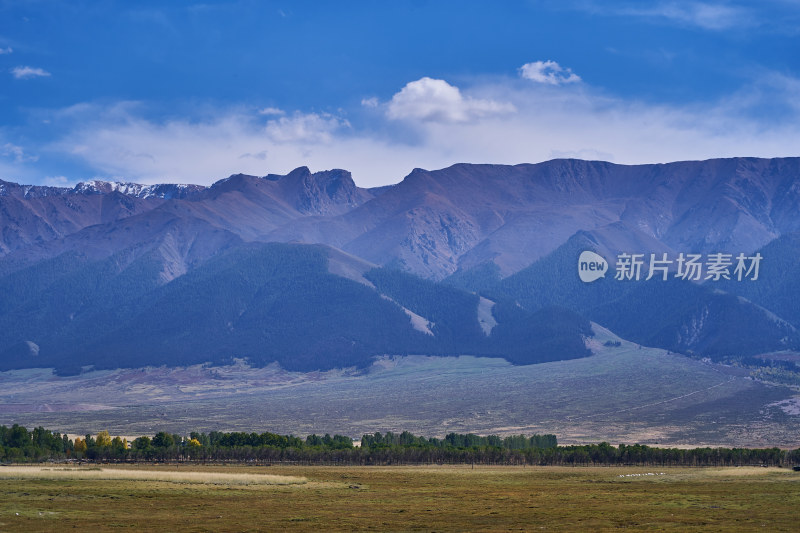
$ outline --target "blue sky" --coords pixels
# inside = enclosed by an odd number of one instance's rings
[[[720,1],[432,1],[266,2],[0,1],[0,179],[25,183],[67,185],[90,179],[209,184],[232,173],[283,173],[303,164],[314,170],[345,167],[363,187],[397,182],[414,167],[439,168],[458,162],[517,163],[568,157],[638,163],[736,156],[800,156],[800,0]]]

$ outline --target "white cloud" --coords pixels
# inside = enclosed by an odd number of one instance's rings
[[[76,183],[68,178],[64,176],[58,176],[49,176],[44,178],[43,183],[44,185],[56,187],[73,187]]]
[[[43,177],[39,166],[40,155],[31,154],[31,148],[20,146],[18,143],[5,129],[0,127],[0,179],[20,183],[39,183]],[[39,151],[38,145],[35,151]]]
[[[265,129],[267,136],[273,141],[279,143],[327,143],[332,139],[332,135],[337,129],[349,126],[349,123],[345,120],[330,114],[321,114],[311,113],[307,114],[297,113],[291,117],[283,117],[268,122]]]
[[[751,25],[754,21],[748,11],[743,8],[724,4],[690,1],[659,2],[651,7],[644,7],[626,8],[619,10],[621,14],[664,19],[682,24],[693,25],[704,29],[715,30],[722,30],[734,27]]]
[[[158,122],[142,118],[143,110],[129,103],[106,107],[90,104],[76,105],[58,113],[61,126],[67,130],[60,140],[46,147],[49,153],[77,157],[101,176],[117,176],[125,180],[145,183],[172,182],[208,184],[237,172],[261,175],[268,173],[284,173],[304,164],[314,169],[345,168],[360,173],[363,183],[397,181],[398,177],[393,172],[400,164],[395,155],[383,153],[365,156],[366,149],[362,139],[350,139],[351,128],[347,120],[334,115],[319,113],[298,113],[261,123],[246,109],[229,109],[212,118],[203,121],[177,120]],[[379,178],[372,178],[372,171],[379,169],[382,173]]]
[[[17,66],[10,70],[15,79],[27,79],[39,77],[48,77],[52,75],[50,73],[40,68],[36,68],[27,66]]]
[[[379,106],[379,101],[377,97],[371,97],[369,98],[365,98],[361,100],[361,105],[368,108],[375,108]]]
[[[459,88],[453,86],[442,80],[424,77],[419,80],[408,83],[402,90],[394,95],[388,105],[386,116],[391,119],[406,119],[437,122],[463,123],[478,118],[510,113],[516,110],[512,104],[504,102],[499,102],[489,99],[479,99],[463,96]]]
[[[740,156],[796,156],[800,124],[800,81],[782,74],[760,72],[749,85],[719,101],[694,105],[657,105],[609,97],[584,83],[572,85],[569,90],[546,83],[528,83],[511,77],[473,84],[463,91],[445,81],[426,78],[409,83],[390,100],[362,111],[370,115],[365,123],[352,124],[338,114],[292,112],[269,119],[266,123],[249,108],[221,110],[216,116],[202,120],[178,119],[159,121],[145,119],[146,109],[135,103],[123,102],[110,106],[79,104],[52,114],[54,123],[65,132],[58,143],[37,148],[37,152],[78,158],[96,174],[149,183],[169,181],[208,184],[238,171],[250,174],[284,173],[304,164],[315,170],[348,168],[361,186],[374,186],[397,182],[415,167],[437,169],[459,162],[513,164],[568,156],[630,164]],[[26,154],[14,144],[0,145],[2,171]],[[31,169],[20,161],[15,167],[23,171]]]
[[[285,113],[282,109],[275,107],[268,107],[261,109],[257,112],[262,115],[275,115],[280,116],[285,115]]]
[[[10,47],[5,47],[7,48],[0,48],[0,55],[11,54],[13,51],[14,50]]]
[[[572,72],[571,69],[562,67],[555,61],[550,60],[546,61],[537,61],[525,64],[518,70],[521,77],[540,83],[552,85],[559,85],[569,83],[576,83],[581,81],[580,77]]]
[[[15,163],[19,163],[34,162],[38,161],[39,157],[34,155],[27,155],[22,147],[9,143],[5,143],[0,149],[0,155],[7,157],[12,158]]]
[[[267,159],[268,154],[267,150],[263,150],[256,153],[245,153],[240,155],[238,159],[244,159],[251,158],[263,161]]]

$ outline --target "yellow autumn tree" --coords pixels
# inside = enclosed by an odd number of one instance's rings
[[[96,445],[99,447],[108,447],[112,445],[112,440],[107,430],[103,430],[97,434],[96,441]]]
[[[79,437],[76,437],[73,444],[73,448],[75,452],[84,452],[88,449],[87,448],[86,442]]]

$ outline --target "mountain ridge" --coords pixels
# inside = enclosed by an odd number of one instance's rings
[[[560,159],[535,164],[505,165],[458,164],[435,171],[416,169],[397,184],[374,191],[356,186],[349,172],[335,169],[313,173],[301,166],[284,176],[269,174],[263,177],[234,174],[207,187],[186,186],[181,196],[166,185],[142,186],[117,182],[88,182],[71,189],[5,184],[0,204],[9,197],[8,190],[36,190],[41,197],[73,197],[82,191],[104,198],[109,206],[81,206],[82,211],[98,213],[81,223],[51,224],[45,209],[32,209],[26,235],[14,242],[13,216],[4,216],[0,222],[13,228],[0,239],[0,253],[5,255],[26,246],[63,237],[96,223],[107,223],[160,208],[161,203],[237,234],[245,240],[320,243],[340,248],[376,264],[393,265],[428,278],[441,279],[457,271],[489,261],[497,263],[504,275],[512,274],[553,250],[578,230],[613,231],[613,224],[627,224],[627,234],[640,234],[634,240],[651,243],[642,252],[682,249],[698,252],[717,251],[750,252],[784,233],[800,230],[797,213],[800,208],[800,158],[735,158],[643,165],[619,165],[607,162]]]
[[[295,368],[329,368],[331,364],[363,364],[371,356],[394,353],[498,355],[520,364],[580,355],[587,318],[641,343],[716,358],[798,348],[798,323],[790,299],[778,297],[795,284],[771,270],[775,282],[763,294],[728,284],[705,287],[690,283],[582,284],[575,270],[579,250],[594,250],[609,258],[621,253],[732,253],[774,250],[788,266],[797,242],[786,237],[800,230],[800,158],[735,158],[692,162],[626,166],[606,162],[563,159],[534,164],[506,165],[457,164],[441,170],[416,169],[397,184],[377,189],[358,188],[349,172],[339,169],[315,172],[301,166],[285,175],[232,175],[207,187],[138,186],[121,182],[88,182],[70,189],[0,184],[0,286],[8,296],[0,311],[0,364],[68,360],[92,364],[93,356],[108,366],[105,352],[112,344],[126,365],[136,364],[136,353],[146,352],[176,363],[197,362],[196,353],[218,362],[242,354],[263,365],[275,360]],[[339,322],[343,334],[325,313],[345,313],[344,302],[361,312],[359,320]],[[132,337],[125,327],[141,322],[158,338],[151,340]],[[180,306],[181,296],[217,318],[206,318]],[[220,286],[231,291],[210,301],[204,293]],[[98,336],[92,325],[100,320],[113,335]],[[268,280],[277,271],[294,292]],[[303,332],[286,319],[291,316],[311,326]],[[176,307],[171,311],[157,305],[156,295]],[[243,256],[242,271],[227,262]],[[205,271],[208,287],[194,280]],[[289,343],[287,331],[305,340]],[[76,351],[64,353],[61,344],[75,346]],[[282,346],[286,359],[268,345]]]

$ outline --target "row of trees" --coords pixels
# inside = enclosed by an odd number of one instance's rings
[[[76,439],[38,427],[31,431],[19,425],[10,427],[0,426],[0,462],[37,462],[50,460],[83,459],[93,461],[160,461],[239,462],[362,465],[425,464],[583,465],[711,466],[767,465],[774,466],[788,466],[800,464],[800,450],[732,448],[700,448],[692,449],[656,448],[638,444],[613,446],[607,443],[575,446],[558,446],[555,435],[512,436],[506,437],[451,433],[442,439],[421,437],[408,432],[363,435],[360,446],[355,446],[349,437],[338,435],[310,435],[304,439],[295,436],[270,433],[220,432],[201,433],[192,432],[188,437],[161,431],[152,436],[140,436],[129,443],[123,438],[110,436],[106,431]]]
[[[501,437],[495,435],[483,436],[472,434],[464,434],[450,433],[443,439],[416,436],[409,432],[405,431],[399,434],[388,432],[384,435],[379,432],[362,436],[361,443],[362,447],[373,449],[400,447],[432,448],[436,449],[447,448],[463,449],[468,448],[494,448],[512,450],[522,450],[536,448],[553,448],[557,446],[557,437],[551,434],[530,436],[520,435]]]

